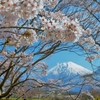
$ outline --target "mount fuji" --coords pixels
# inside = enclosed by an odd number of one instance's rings
[[[68,62],[66,63],[65,61],[64,63],[56,64],[58,65],[52,68],[47,72],[47,76],[51,74],[56,76],[57,75],[66,74],[64,75],[71,76],[76,75],[80,76],[89,75],[87,74],[92,74],[92,71],[85,68],[79,65],[72,62]]]
[[[92,75],[93,72],[92,71],[85,68],[81,66],[70,61],[71,62],[66,62],[58,64],[54,67],[49,70],[48,71],[46,76],[42,77],[42,80],[48,83],[52,83],[59,84],[59,86],[63,87],[65,89],[69,87],[70,87],[69,91],[75,91],[75,92],[80,90],[81,88],[81,84],[85,84],[82,82],[87,82],[85,81],[84,80],[84,76],[87,76]],[[83,87],[87,88],[91,87],[87,84]]]
[[[72,62],[66,62],[68,63],[65,62],[63,63],[57,64],[57,65],[49,70],[48,71],[46,76],[44,77],[43,78],[44,81],[47,82],[51,82],[51,84],[53,80],[54,83],[61,85],[60,86],[62,85],[66,87],[71,86],[69,87],[77,86],[74,88],[76,92],[76,87],[83,83],[84,81],[83,75],[84,76],[92,75],[93,72],[92,71],[85,68],[79,65]],[[79,91],[79,86],[78,89]]]

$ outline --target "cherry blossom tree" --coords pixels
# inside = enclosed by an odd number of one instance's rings
[[[16,86],[23,85],[25,82],[30,80],[33,81],[33,87],[51,86],[35,78],[36,76],[40,75],[44,75],[46,74],[47,64],[44,62],[42,60],[55,53],[66,50],[68,51],[75,52],[79,54],[86,54],[86,59],[90,62],[96,58],[100,58],[99,49],[100,51],[99,44],[99,22],[99,17],[92,12],[92,5],[94,9],[95,3],[98,5],[100,4],[98,1],[92,1],[85,4],[87,5],[84,4],[84,0],[80,1],[76,0],[77,1],[71,0],[0,0],[0,98],[6,97],[10,95],[11,92]],[[71,6],[76,6],[75,11],[68,10]],[[95,11],[99,12],[99,8],[95,8]],[[67,3],[70,7],[66,7]],[[93,30],[89,29],[92,28]],[[94,5],[91,4],[94,3]]]

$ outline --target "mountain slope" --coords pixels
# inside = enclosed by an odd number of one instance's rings
[[[66,62],[58,64],[57,65],[49,70],[48,71],[46,76],[41,79],[45,81],[45,82],[58,84],[59,86],[66,90],[76,92],[80,91],[80,89],[84,87],[85,89],[86,89],[90,88],[89,79],[86,80],[86,76],[85,78],[84,76],[92,75],[93,72],[92,71],[85,68],[79,65],[72,62]],[[84,86],[83,85],[84,83]]]
[[[64,74],[68,76],[72,75],[70,76],[74,75],[77,75],[82,76],[87,74],[91,74],[93,72],[79,65],[72,62],[67,62],[69,63],[63,62],[65,63],[57,64],[58,65],[52,68],[47,72],[47,76],[51,74],[54,75]]]

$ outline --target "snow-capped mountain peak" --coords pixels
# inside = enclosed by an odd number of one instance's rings
[[[52,68],[48,71],[46,76],[42,78],[44,81],[52,83],[59,84],[61,87],[62,85],[64,89],[67,89],[67,87],[69,92],[69,90],[72,91],[77,91],[75,90],[79,91],[81,88],[81,86],[80,85],[84,83],[82,82],[86,82],[88,80],[84,80],[84,78],[87,79],[89,79],[85,77],[85,76],[92,75],[93,72],[92,71],[85,68],[81,66],[70,61],[71,62],[66,62],[58,64],[54,67]],[[88,88],[88,84],[86,87],[87,88]],[[75,86],[77,87],[72,87]],[[83,87],[85,88],[85,86]],[[70,87],[72,88],[69,88]],[[89,82],[89,80],[88,81]]]
[[[72,72],[73,73],[83,75],[92,73],[93,72],[79,65],[72,62],[68,62],[67,65],[68,63],[68,70]]]
[[[92,74],[92,71],[89,70],[81,66],[70,61],[71,62],[66,63],[66,62],[58,64],[56,64],[58,65],[54,67],[49,70],[48,73],[49,75],[51,73],[55,75],[62,73],[66,73],[68,76],[68,74],[71,75],[71,74],[78,75],[82,76],[88,74]]]

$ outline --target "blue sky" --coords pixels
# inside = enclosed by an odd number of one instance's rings
[[[87,61],[86,62],[85,57],[81,56],[79,56],[76,54],[71,52],[63,51],[64,52],[60,52],[56,54],[54,54],[49,57],[44,61],[46,61],[48,65],[48,69],[49,69],[57,65],[57,63],[67,62],[71,61],[84,67],[90,70],[92,70],[91,64]],[[95,63],[98,63],[98,61],[95,61]]]

